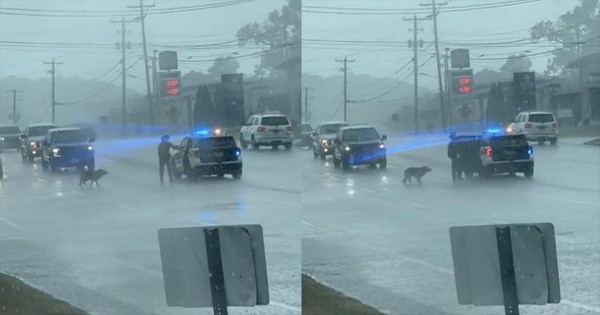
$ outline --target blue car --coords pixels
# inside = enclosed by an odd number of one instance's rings
[[[92,170],[95,166],[95,158],[94,149],[91,143],[96,139],[89,138],[86,132],[79,128],[70,127],[72,128],[60,128],[52,129],[48,131],[45,138],[42,143],[42,165],[45,170],[49,169],[55,171],[61,168],[76,167],[80,169],[85,169]]]

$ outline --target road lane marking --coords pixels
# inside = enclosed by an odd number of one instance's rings
[[[558,201],[569,203],[573,203],[577,204],[588,205],[596,207],[600,207],[600,205],[599,203],[589,202],[576,200],[557,198],[552,198],[553,200]]]
[[[21,230],[23,229],[23,227],[3,217],[0,217],[0,221],[2,221],[9,225]]]
[[[127,205],[122,204],[120,205],[119,206],[119,207],[127,210],[134,211],[140,211],[140,209],[136,207],[129,206]]]
[[[600,313],[600,307],[593,306],[584,304],[582,303],[576,302],[566,299],[562,299],[559,304],[564,304],[578,308],[583,309],[590,311],[594,311],[595,312]]]
[[[419,208],[425,209],[429,209],[429,207],[427,206],[416,203],[411,203],[412,206]]]
[[[339,181],[339,179],[331,175],[327,175],[327,177],[335,181]]]
[[[302,218],[302,223],[316,230],[321,230],[318,227],[303,219]]]
[[[402,258],[407,261],[408,261],[424,266],[449,275],[454,275],[453,271],[431,264],[428,262],[424,260],[418,259],[403,255],[398,255]]]

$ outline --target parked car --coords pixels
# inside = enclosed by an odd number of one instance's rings
[[[293,128],[287,116],[280,114],[257,114],[250,117],[241,129],[240,134],[240,147],[245,148],[249,143],[255,151],[261,147],[259,146],[272,146],[275,150],[278,146],[283,145],[287,151],[292,148],[293,136]]]
[[[537,141],[540,145],[547,141],[554,146],[557,142],[559,132],[557,120],[553,114],[549,112],[521,112],[516,117],[509,125],[506,130],[508,134],[523,134],[528,141]]]

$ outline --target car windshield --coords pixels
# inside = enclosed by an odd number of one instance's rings
[[[51,129],[56,128],[55,126],[34,126],[28,128],[28,135],[26,136],[33,137],[42,136],[46,135],[47,131]]]
[[[236,146],[236,142],[234,138],[229,136],[227,137],[217,137],[201,138],[195,139],[194,144],[196,147],[204,149],[206,148],[219,147],[234,147]]]
[[[81,130],[66,130],[64,131],[60,131],[52,132],[51,136],[50,141],[55,144],[69,143],[86,142],[89,140],[86,134]]]
[[[357,129],[348,129],[343,132],[342,141],[356,142],[365,141],[372,141],[380,139],[378,132],[373,128],[359,128]]]
[[[302,124],[301,129],[302,132],[309,132],[313,130],[311,126],[312,125],[306,124]]]
[[[289,121],[287,117],[283,116],[264,116],[266,117],[262,117],[262,125],[267,126],[274,126],[289,125]]]
[[[340,128],[348,126],[348,124],[325,124],[327,125],[323,125],[320,127],[319,134],[337,134]]]
[[[19,134],[21,133],[19,128],[15,126],[4,126],[0,127],[0,134],[7,135]]]
[[[555,120],[553,114],[530,114],[529,117],[529,122],[537,123],[541,123],[554,122]]]

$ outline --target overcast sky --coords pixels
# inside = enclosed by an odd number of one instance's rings
[[[303,0],[303,72],[325,76],[339,73],[340,63],[333,62],[347,55],[356,62],[349,64],[349,68],[356,73],[366,73],[380,77],[394,77],[402,79],[413,69],[410,64],[401,73],[394,73],[410,61],[413,55],[412,49],[407,47],[406,41],[413,38],[412,21],[404,21],[403,18],[412,18],[412,11],[399,11],[410,9],[432,9],[418,4],[432,2],[427,0]],[[505,61],[488,59],[505,59],[509,54],[530,51],[528,54],[542,53],[553,48],[547,43],[531,44],[524,42],[518,44],[498,45],[497,43],[513,41],[529,38],[528,29],[538,21],[546,19],[555,20],[562,14],[574,8],[580,2],[576,0],[542,0],[524,4],[481,10],[439,13],[438,21],[440,53],[444,54],[444,48],[470,48],[471,66],[477,71],[485,68],[498,69]],[[423,29],[418,38],[425,40],[425,47],[419,50],[419,64],[428,60],[434,52],[433,21],[421,21],[418,27]],[[420,85],[437,88],[437,73],[435,67],[435,59],[431,59],[421,70]],[[441,7],[445,9],[510,1],[508,0],[450,0],[448,5]],[[544,71],[549,55],[542,54],[532,57],[533,70]],[[381,46],[381,44],[366,45],[362,43],[337,43],[331,41],[383,41],[402,42],[401,46]],[[390,10],[377,11],[378,9],[392,9],[399,13],[389,16]],[[347,8],[368,8],[369,10],[351,10]],[[336,14],[315,13],[309,11],[332,12]],[[360,11],[361,15],[347,14]],[[380,15],[364,15],[373,12]],[[424,18],[426,13],[417,15]]]
[[[35,78],[47,76],[50,66],[42,63],[54,58],[64,64],[56,66],[58,75],[110,81],[114,79],[119,83],[121,53],[115,46],[121,39],[121,23],[110,23],[120,17],[47,17],[20,15],[14,14],[35,14],[82,15],[81,11],[111,11],[100,15],[110,15],[131,14],[126,19],[133,19],[140,10],[128,9],[128,5],[138,5],[140,0],[0,0],[0,74],[0,78],[13,75]],[[148,52],[151,56],[155,44],[202,45],[228,42],[236,39],[235,35],[239,28],[249,22],[263,22],[269,12],[280,8],[285,4],[285,0],[256,0],[250,2],[217,8],[165,14],[151,14],[146,19],[146,30],[149,47]],[[184,73],[193,70],[206,71],[217,56],[238,53],[241,72],[251,73],[260,60],[257,56],[242,57],[253,52],[261,51],[261,47],[238,48],[233,42],[216,47],[188,48],[177,48],[179,59],[201,61],[197,63],[180,63],[179,67]],[[140,22],[126,23],[127,38],[133,45],[133,49],[127,52],[127,65],[132,67],[128,72],[137,78],[128,78],[128,87],[140,91],[145,91],[145,78],[143,62],[139,60],[143,53],[141,46],[142,39]],[[240,1],[236,0],[162,0],[154,1],[146,0],[144,4],[155,4],[157,10],[176,7],[197,6]],[[14,42],[89,44],[89,48],[77,45],[73,48],[41,46],[35,47],[16,46]],[[55,10],[64,12],[13,10],[14,9]]]

